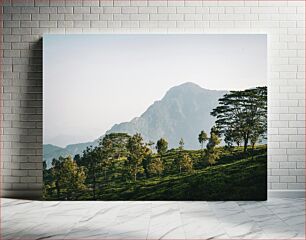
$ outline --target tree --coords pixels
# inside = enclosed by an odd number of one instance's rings
[[[155,142],[151,140],[147,143],[147,144],[153,152],[154,149],[154,146]]]
[[[144,170],[144,175],[145,173],[146,178],[148,178],[152,175],[150,175],[149,166],[153,158],[152,154],[152,150],[151,149],[151,154],[147,154],[143,160],[142,162],[142,166]]]
[[[100,141],[99,146],[99,153],[98,153],[101,159],[101,166],[103,170],[103,173],[105,181],[107,182],[108,176],[107,174],[111,167],[115,154],[115,148],[114,148],[112,140],[110,139],[108,135],[107,135]]]
[[[249,89],[242,91],[232,91],[219,99],[219,106],[214,109],[211,113],[211,115],[217,117],[216,124],[217,128],[221,134],[225,135],[227,142],[235,142],[240,144],[240,139],[243,139],[244,152],[246,152],[248,144],[252,135],[256,135],[261,136],[265,135],[267,130],[267,87],[256,87],[258,88]]]
[[[255,129],[250,133],[250,140],[252,151],[252,159],[254,159],[254,152],[255,144],[259,141],[263,141],[261,140],[266,139],[266,130],[265,126],[261,125],[259,124],[261,123],[256,123]]]
[[[91,186],[92,190],[92,194],[93,200],[96,200],[96,192],[98,181],[99,175],[100,177],[100,172],[102,168],[102,160],[100,154],[100,150],[98,147],[94,147],[94,148],[91,146],[86,148],[83,152],[83,155],[79,160],[78,157],[75,157],[76,161],[80,165],[85,167],[87,171],[87,176],[86,180],[88,181]]]
[[[60,199],[63,194],[66,200],[72,200],[76,198],[77,193],[85,189],[85,185],[84,184],[86,176],[83,167],[79,167],[73,159],[69,156],[65,158],[59,156],[59,159],[53,159],[52,164],[51,172],[52,176],[56,189],[57,199]]]
[[[179,171],[181,175],[182,171],[191,172],[193,169],[193,162],[191,158],[188,154],[185,154],[181,156],[179,160]]]
[[[61,176],[61,163],[63,160],[62,156],[61,158],[60,156],[59,159],[55,159],[55,157],[52,161],[51,175],[54,182],[55,187],[56,191],[57,199],[60,199],[61,193],[61,188],[60,184]]]
[[[85,189],[85,185],[84,184],[86,176],[83,168],[78,166],[71,156],[66,157],[61,163],[61,167],[60,184],[65,190],[66,194],[66,199],[69,200],[74,200],[79,192]]]
[[[137,174],[139,173],[143,173],[144,169],[143,170],[142,162],[147,155],[150,154],[150,149],[144,144],[142,136],[138,133],[137,133],[131,137],[128,141],[127,146],[128,151],[127,164],[128,168],[129,166],[130,173],[133,177],[135,182],[136,180],[137,182]]]
[[[185,171],[189,172],[192,171],[193,167],[193,162],[189,155],[183,153],[184,147],[184,142],[182,138],[181,137],[179,144],[179,152],[178,157],[175,162],[179,169],[180,174],[183,172],[181,171]]]
[[[150,163],[149,164],[148,169],[150,174],[157,175],[160,177],[160,176],[162,173],[164,169],[164,166],[162,161],[161,158],[157,158],[159,157],[152,159]]]
[[[179,149],[180,151],[184,150],[184,141],[182,137],[179,142]]]
[[[162,138],[158,140],[156,144],[156,148],[159,155],[160,154],[161,156],[167,152],[168,146],[168,142],[163,138]]]
[[[211,129],[210,136],[210,137],[206,147],[206,157],[208,161],[209,164],[212,165],[216,163],[216,161],[219,157],[219,155],[215,147],[221,143],[221,141],[217,133],[215,128],[214,127]]]
[[[81,155],[80,154],[76,154],[73,159],[74,159],[74,162],[75,160],[77,164],[80,165],[81,165],[82,159]]]
[[[43,161],[43,171],[47,170],[47,165],[46,161]]]
[[[237,146],[241,146],[240,145],[243,140],[241,134],[237,131],[233,129],[228,129],[224,134],[224,140],[228,147],[229,145],[229,147],[233,146],[234,142]]]
[[[124,133],[109,133],[111,134],[107,134],[102,138],[104,139],[100,139],[97,151],[98,158],[100,159],[101,165],[103,172],[104,178],[108,183],[109,177],[112,177],[112,172],[113,174],[114,170],[115,161],[123,157],[126,157],[128,153],[127,147],[126,146],[130,137],[128,134]]]
[[[202,130],[199,135],[198,138],[198,140],[201,145],[201,151],[203,148],[204,143],[208,140],[208,138],[207,133],[203,130]]]

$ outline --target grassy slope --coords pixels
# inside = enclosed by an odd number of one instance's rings
[[[220,159],[219,164],[214,166],[195,171],[189,174],[174,174],[161,178],[152,178],[145,180],[140,180],[135,183],[125,183],[115,182],[104,187],[100,197],[101,200],[266,200],[267,178],[267,162],[266,147],[262,147],[255,152],[256,157],[252,160],[250,157],[246,159],[241,159],[241,154],[230,156],[227,154]]]

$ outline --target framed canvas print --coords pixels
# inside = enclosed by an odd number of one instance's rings
[[[93,34],[91,35],[45,35],[43,41],[44,114],[43,127],[44,199],[49,200],[261,200],[267,199],[267,36],[262,34]]]

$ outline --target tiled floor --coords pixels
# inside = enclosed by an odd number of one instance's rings
[[[305,199],[279,199],[275,198],[265,202],[49,202],[5,199],[1,199],[1,223],[3,239],[106,239],[237,239],[241,238],[248,239],[305,239]]]

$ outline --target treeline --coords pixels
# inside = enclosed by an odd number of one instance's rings
[[[197,161],[197,165],[195,166],[194,156],[184,149],[184,140],[180,139],[178,148],[169,150],[167,140],[162,138],[155,143],[151,141],[147,143],[143,140],[141,134],[137,133],[132,136],[125,133],[112,133],[105,136],[96,147],[87,147],[82,155],[76,154],[73,159],[71,156],[53,159],[51,168],[46,170],[46,164],[44,164],[45,192],[46,195],[54,195],[60,199],[73,199],[77,198],[77,192],[91,189],[92,199],[97,199],[97,192],[101,185],[111,181],[132,181],[136,182],[139,178],[144,179],[148,179],[154,177],[163,177],[169,174],[191,172],[201,166],[206,166],[205,162],[209,162],[210,164],[214,164],[218,154],[216,153],[215,147],[221,142],[214,132],[216,128],[213,128],[209,139],[203,130],[199,136],[201,144],[208,141],[207,148],[202,150],[201,158],[202,164]],[[175,157],[171,162],[163,160],[168,151],[175,151]],[[203,134],[207,137],[202,138]]]
[[[91,194],[87,198],[97,199],[105,186],[109,184],[127,182],[136,182],[140,179],[142,180],[165,177],[174,174],[190,173],[196,170],[215,164],[218,160],[220,156],[220,151],[218,147],[223,137],[228,149],[233,149],[234,145],[240,146],[242,144],[246,154],[248,145],[252,146],[252,153],[256,144],[266,137],[266,118],[267,104],[266,93],[267,89],[263,87],[242,91],[232,91],[219,100],[219,106],[213,110],[211,114],[217,118],[215,126],[211,128],[209,136],[204,130],[199,133],[198,140],[201,146],[201,150],[195,151],[184,149],[184,139],[180,140],[176,149],[168,150],[168,143],[166,139],[162,138],[155,143],[151,141],[145,142],[141,135],[137,133],[132,136],[125,133],[112,133],[104,136],[96,147],[89,147],[80,155],[61,157],[52,161],[52,167],[46,170],[46,164],[44,161],[44,194],[47,198],[72,200],[80,198],[85,192]],[[170,152],[174,152],[173,157],[170,161],[165,156]]]

